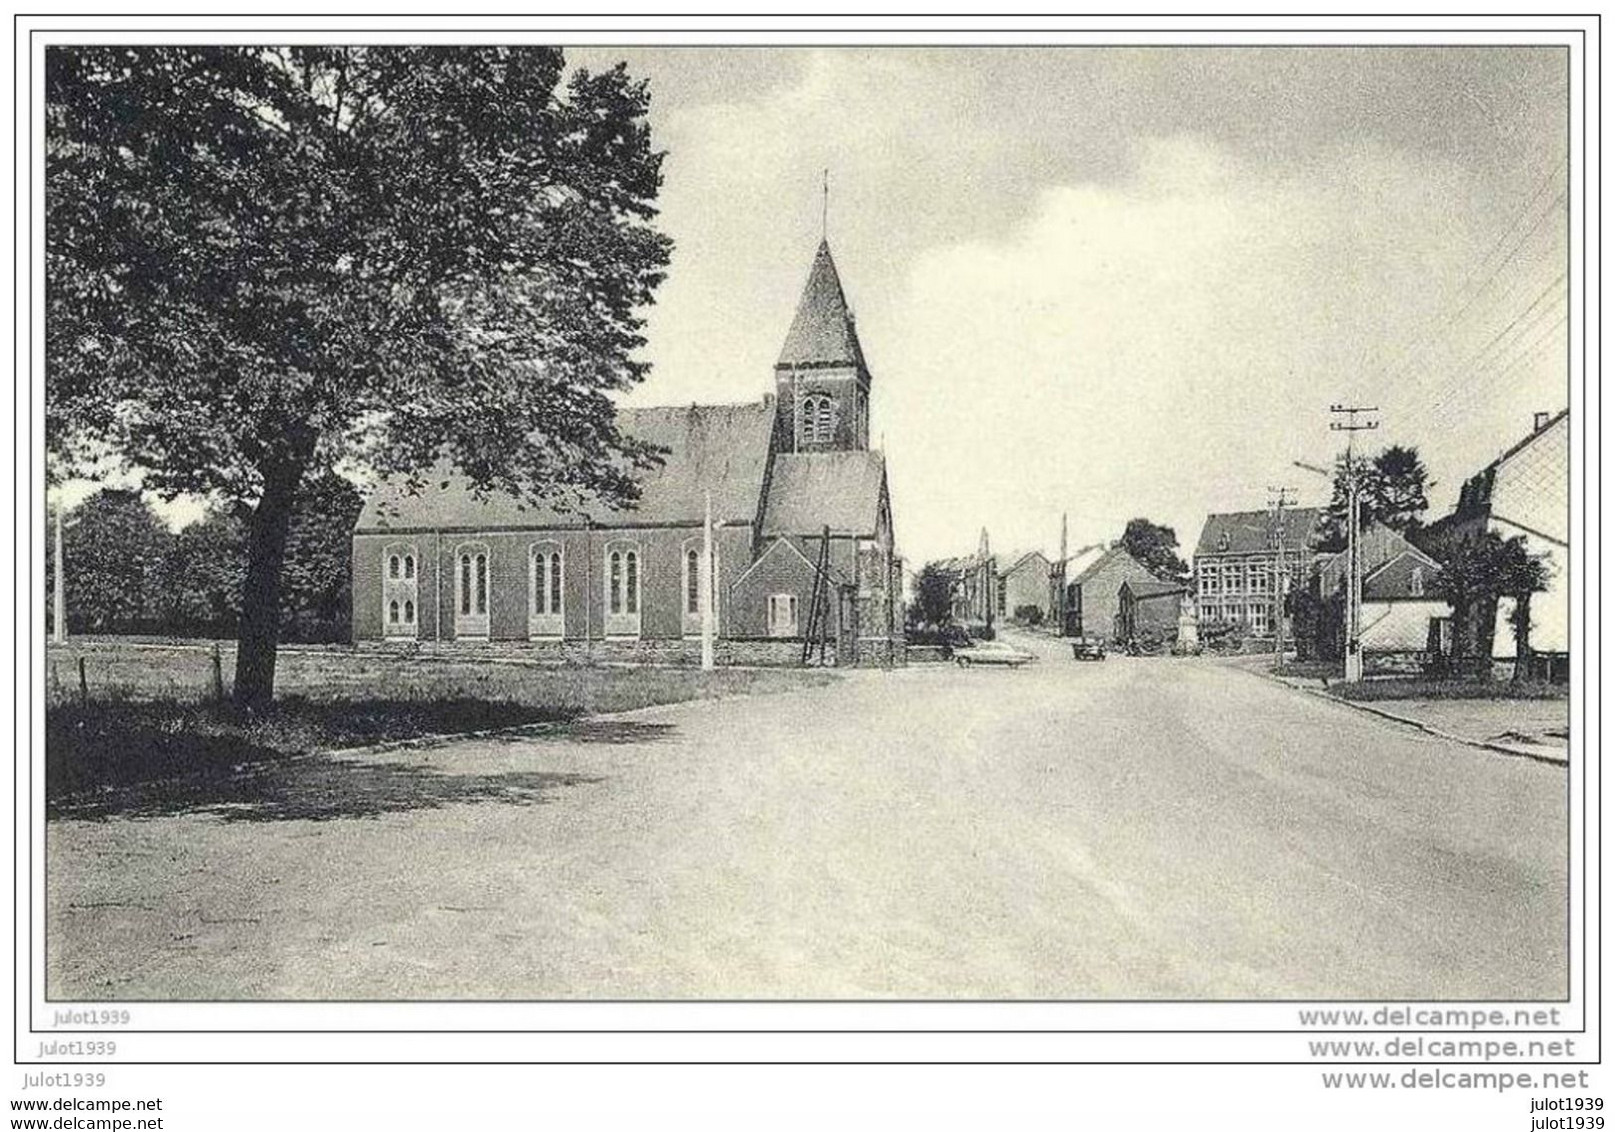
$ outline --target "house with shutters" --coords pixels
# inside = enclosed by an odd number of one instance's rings
[[[809,650],[833,664],[891,664],[903,660],[900,576],[884,458],[869,446],[871,376],[829,244],[819,248],[773,373],[772,387],[754,403],[618,409],[620,430],[660,448],[661,464],[640,474],[640,498],[631,506],[614,506],[587,496],[565,510],[495,493],[478,495],[451,465],[437,468],[417,491],[400,482],[382,482],[369,494],[353,534],[353,637],[357,643],[387,646],[493,647],[557,659],[693,663],[700,655],[704,610],[710,609],[719,663],[799,663]],[[702,602],[702,565],[709,500],[713,545],[710,604]]]

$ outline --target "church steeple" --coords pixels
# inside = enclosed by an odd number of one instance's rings
[[[855,326],[827,240],[821,240],[794,318],[776,366],[810,367],[846,365],[862,367],[863,360]]]
[[[782,426],[789,451],[868,449],[868,400],[870,380],[855,325],[827,240],[821,240],[800,300],[775,368]]]

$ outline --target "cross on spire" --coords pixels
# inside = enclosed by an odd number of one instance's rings
[[[828,168],[823,169],[823,180],[821,226],[821,239],[827,241],[828,211],[829,182],[828,175]]]

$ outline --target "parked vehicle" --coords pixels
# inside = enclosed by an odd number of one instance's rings
[[[1071,641],[1074,659],[1079,661],[1088,660],[1104,661],[1108,652],[1104,640],[1096,637],[1077,637]]]
[[[975,665],[998,665],[1014,667],[1035,661],[1035,655],[998,641],[987,641],[955,646],[953,650],[953,658],[960,667],[969,667]]]

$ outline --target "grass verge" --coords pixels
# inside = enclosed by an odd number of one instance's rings
[[[1518,700],[1563,700],[1568,698],[1568,686],[1532,682],[1439,680],[1412,677],[1408,678],[1376,678],[1353,684],[1331,682],[1325,690],[1338,698],[1359,702],[1410,700],[1484,700],[1495,701]]]
[[[97,645],[51,655],[69,678],[49,682],[45,725],[47,813],[52,817],[109,812],[150,812],[164,794],[254,803],[248,782],[285,778],[290,764],[319,752],[416,738],[548,723],[573,723],[589,716],[696,699],[781,691],[838,680],[834,673],[809,670],[602,668],[550,668],[366,655],[340,651],[282,656],[277,683],[281,694],[269,711],[247,716],[205,695],[211,683],[211,657],[196,650],[131,649]],[[587,731],[591,741],[622,741],[597,724]],[[86,661],[85,695],[79,686],[78,661]],[[113,796],[139,795],[136,804],[113,803]],[[299,762],[299,781],[314,781]]]

